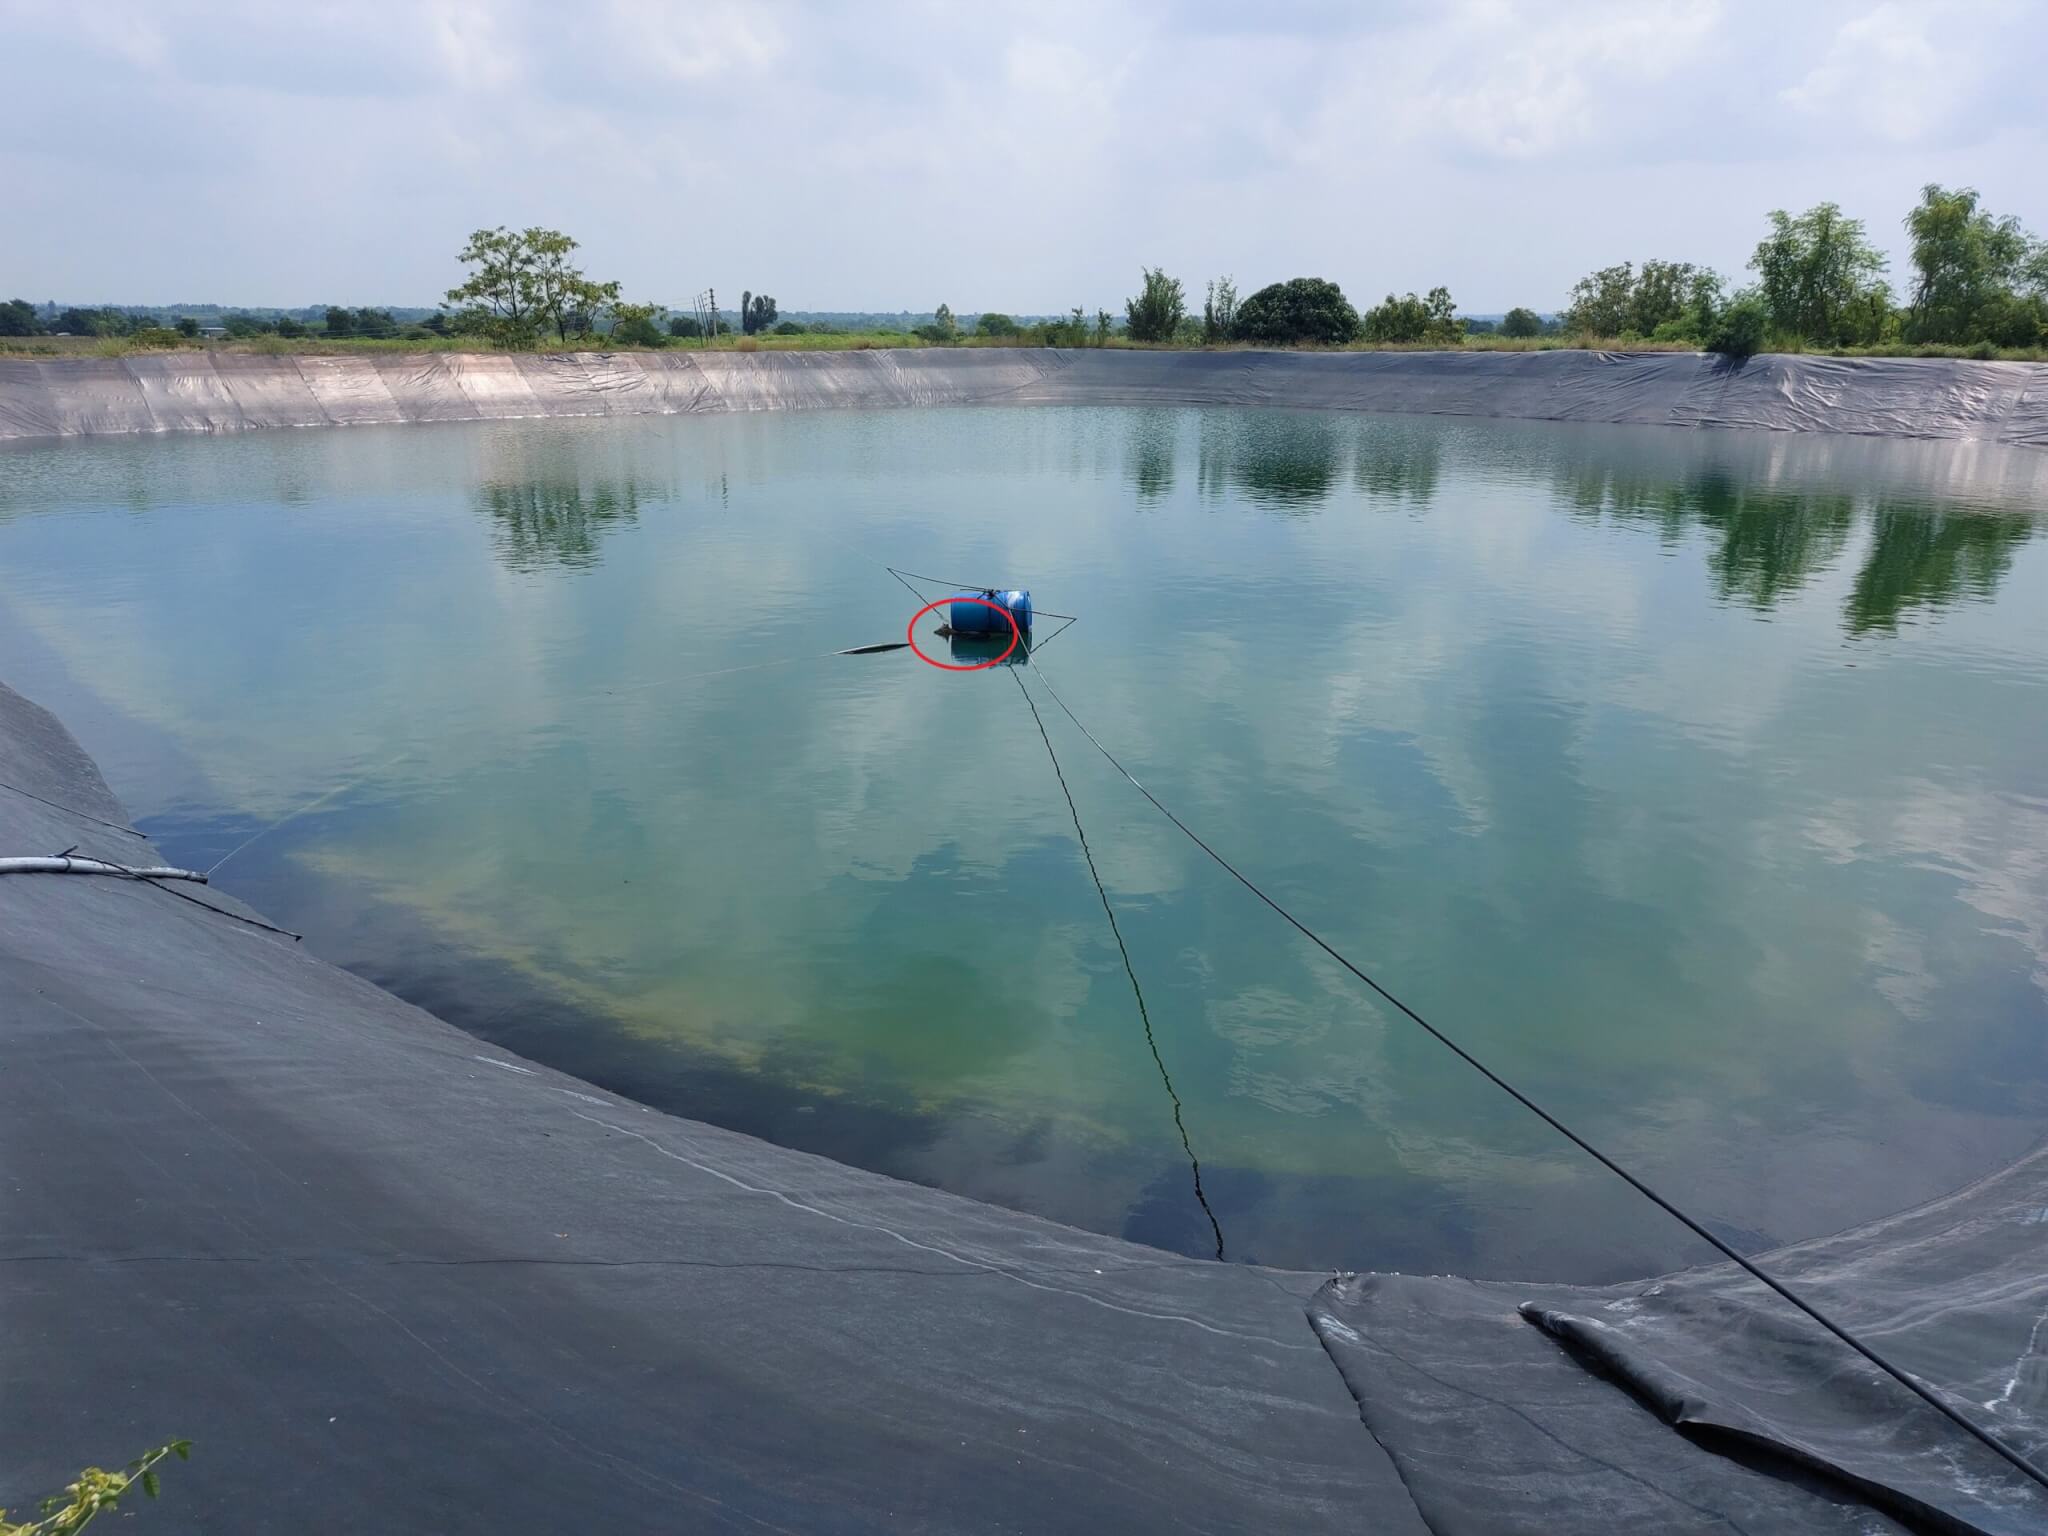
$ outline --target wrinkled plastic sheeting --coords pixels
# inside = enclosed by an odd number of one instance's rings
[[[220,432],[285,426],[995,403],[1284,407],[1685,427],[1802,431],[2048,446],[2048,366],[1940,359],[1838,359],[1767,355],[1740,363],[1689,353],[1511,352],[1324,353],[934,348],[902,350],[512,354],[458,353],[257,356],[224,352],[147,353],[108,359],[0,360],[0,438],[180,431]]]
[[[1375,1275],[1330,1282],[1311,1304],[1311,1317],[1378,1441],[1391,1453],[1434,1531],[1553,1531],[1559,1507],[1574,1509],[1573,1528],[1676,1531],[1872,1530],[1875,1509],[1917,1527],[2010,1536],[2048,1531],[2048,1493],[1731,1264],[1639,1284],[1596,1289]],[[2048,1443],[2048,1151],[2039,1151],[1974,1186],[1911,1211],[1766,1256],[1764,1266],[2039,1466]]]

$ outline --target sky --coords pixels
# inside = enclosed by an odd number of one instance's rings
[[[621,280],[629,297],[679,306],[709,286],[729,308],[743,288],[775,294],[783,310],[1118,310],[1151,264],[1188,283],[1230,274],[1243,292],[1292,275],[1328,276],[1357,301],[1445,284],[1466,312],[1560,308],[1575,278],[1618,260],[1693,259],[1738,277],[1772,210],[1835,200],[1905,266],[1901,219],[1926,181],[1977,186],[1990,206],[2048,234],[2048,122],[2038,73],[2048,53],[2048,7],[2033,0],[1548,0],[1273,0],[1171,4],[756,0],[397,0],[0,0],[0,295],[72,302],[430,305],[461,276],[455,254],[475,227],[544,224],[578,237],[590,275]]]

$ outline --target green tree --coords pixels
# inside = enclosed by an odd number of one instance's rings
[[[174,327],[180,335],[188,339],[195,338],[199,335],[199,326],[196,318],[189,315],[178,317]]]
[[[1563,314],[1565,330],[1584,337],[1616,337],[1629,327],[1635,289],[1634,264],[1625,262],[1592,273],[1575,284]]]
[[[772,327],[773,334],[784,336],[794,336],[806,334],[810,329],[805,324],[791,320],[782,320]]]
[[[538,329],[553,329],[559,342],[566,343],[572,335],[591,335],[603,310],[618,298],[618,283],[595,283],[571,259],[580,243],[561,232],[533,226],[518,236],[525,252],[524,280],[529,312]]]
[[[1507,312],[1500,324],[1500,332],[1503,336],[1520,339],[1533,337],[1539,334],[1542,328],[1541,318],[1533,310],[1523,307],[1516,307]]]
[[[1162,269],[1142,268],[1141,294],[1126,301],[1127,331],[1132,339],[1141,342],[1165,342],[1171,340],[1185,312],[1185,298],[1181,280],[1168,277]]]
[[[743,334],[752,335],[767,330],[777,319],[776,300],[766,295],[756,295],[749,291],[743,290],[740,314]]]
[[[670,318],[668,325],[669,335],[673,338],[700,338],[703,334],[703,323],[693,315],[678,315]]]
[[[446,302],[463,310],[474,322],[475,328],[504,345],[529,345],[539,331],[540,319],[535,315],[534,258],[526,234],[499,227],[475,231],[457,258],[471,270],[463,284],[446,292]]]
[[[34,306],[26,300],[17,298],[0,304],[0,336],[11,336],[24,337],[40,334],[42,328],[38,314]]]
[[[352,334],[368,338],[385,339],[396,335],[399,328],[395,318],[389,310],[365,307],[354,310],[351,320]]]
[[[1915,284],[1906,320],[1906,336],[1917,341],[1962,343],[1996,338],[1993,330],[2014,334],[2024,289],[2032,289],[2031,298],[2048,299],[2048,244],[2036,244],[2015,217],[1996,218],[1980,208],[1979,192],[1970,188],[1948,189],[1931,183],[1923,188],[1921,202],[1906,216],[1905,225],[1911,237]]]
[[[80,336],[121,336],[129,333],[132,328],[125,316],[110,308],[88,310],[74,306],[67,308],[56,314],[48,326],[52,333]]]
[[[305,336],[308,327],[291,315],[281,315],[275,324],[278,336],[290,339],[297,339]]]
[[[652,347],[661,347],[667,339],[656,321],[663,307],[654,303],[640,304],[616,302],[612,305],[611,340],[616,344]]]
[[[1206,286],[1202,328],[1203,341],[1212,344],[1227,341],[1234,337],[1237,327],[1238,297],[1233,279],[1227,276],[1211,280]]]
[[[1285,345],[1308,343],[1340,345],[1356,339],[1361,321],[1337,284],[1318,278],[1295,278],[1260,289],[1242,302],[1237,311],[1236,331],[1243,339]]]
[[[1760,350],[1764,342],[1769,321],[1769,310],[1762,298],[1753,292],[1746,291],[1718,313],[1701,338],[1706,350],[1736,359],[1746,359]]]
[[[1013,337],[1019,334],[1020,329],[1017,323],[1011,316],[998,312],[989,312],[981,315],[975,324],[976,335],[991,337]]]
[[[325,334],[331,338],[347,337],[353,334],[354,317],[350,310],[341,306],[330,306],[325,311],[324,328]]]
[[[1771,234],[1757,246],[1749,265],[1758,275],[1758,288],[1772,329],[1816,344],[1839,345],[1867,340],[1870,316],[1890,310],[1889,288],[1883,282],[1886,258],[1867,241],[1860,221],[1843,216],[1837,204],[1823,202],[1796,218],[1781,209],[1770,212]]]
[[[1460,344],[1463,333],[1456,317],[1454,303],[1447,289],[1438,286],[1424,299],[1411,292],[1399,298],[1390,293],[1382,304],[1371,309],[1362,317],[1361,332],[1368,341],[1393,344],[1427,344],[1447,346]]]
[[[1646,260],[1642,265],[1630,297],[1626,330],[1645,337],[1662,335],[1661,339],[1697,339],[1704,331],[1718,307],[1722,284],[1719,274],[1691,263]]]
[[[1106,347],[1112,328],[1112,318],[1108,311],[1099,308],[1096,315],[1095,336],[1096,347]]]

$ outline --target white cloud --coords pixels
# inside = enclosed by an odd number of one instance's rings
[[[1226,270],[1250,285],[1314,270],[1363,293],[1446,283],[1472,309],[1553,304],[1590,267],[1656,253],[1740,269],[1768,208],[1834,199],[1889,239],[1921,181],[1963,181],[2036,227],[2047,225],[2043,122],[2026,69],[2048,49],[2048,12],[2015,5],[1511,3],[1507,0],[1399,6],[1005,3],[952,10],[899,0],[863,7],[607,0],[566,19],[537,0],[381,0],[285,8],[243,0],[0,0],[0,21],[20,55],[62,64],[10,78],[0,156],[12,217],[0,237],[0,274],[26,293],[77,301],[424,302],[448,286],[460,237],[476,224],[552,222],[580,236],[591,262],[640,292],[673,301],[703,286],[766,288],[790,307],[1116,308],[1142,261],[1199,279]]]

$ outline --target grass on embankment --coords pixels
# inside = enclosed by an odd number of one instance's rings
[[[372,353],[483,352],[502,350],[484,338],[431,336],[384,339],[261,336],[242,339],[180,339],[176,347],[125,337],[0,337],[0,357],[112,357],[171,350],[263,355],[338,355]],[[965,336],[952,343],[934,343],[906,332],[840,333],[720,337],[710,351],[732,352],[1015,347],[1042,346],[1037,339]],[[1311,351],[1412,351],[1521,352],[1563,350],[1689,352],[1698,350],[1694,343],[1558,335],[1521,338],[1481,335],[1469,337],[1455,350],[1428,344],[1355,343],[1340,347],[1303,347]],[[1767,352],[1836,357],[1916,357],[2035,362],[2048,361],[2048,349],[1894,343],[1866,347],[1817,348],[1775,337]],[[597,336],[523,349],[539,353],[571,351],[666,351],[695,353],[707,350],[703,340],[681,338],[661,348],[616,346]],[[1114,350],[1189,351],[1271,350],[1266,344],[1229,343],[1212,346],[1138,343],[1113,335],[1102,345]],[[1092,338],[1081,347],[1061,350],[1081,350],[1098,345]]]

